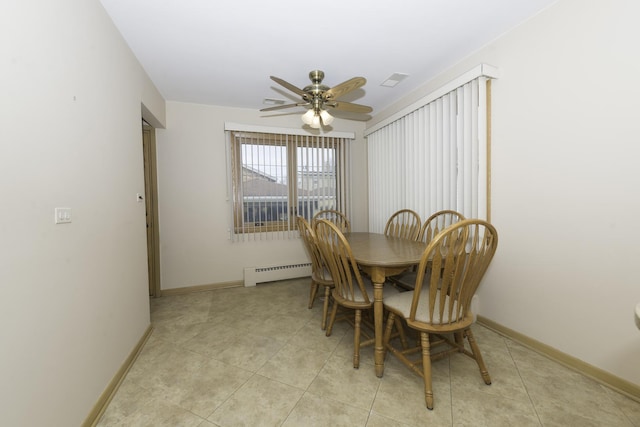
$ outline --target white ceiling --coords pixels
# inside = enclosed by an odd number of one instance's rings
[[[356,76],[366,77],[367,85],[344,96],[340,100],[372,106],[374,115],[481,47],[545,8],[557,0],[326,0],[322,2],[295,0],[100,0],[136,56],[165,100],[256,109],[268,107],[262,103],[265,98],[283,99],[287,104],[298,102],[299,97],[269,79],[272,74],[300,88],[309,84],[308,73],[316,68],[325,71],[324,84],[330,87]],[[392,73],[404,73],[410,76],[393,88],[380,86]],[[263,114],[301,113],[302,106]]]

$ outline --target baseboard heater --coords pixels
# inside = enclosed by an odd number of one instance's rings
[[[244,287],[252,287],[260,283],[310,276],[311,274],[311,263],[304,263],[302,264],[296,264],[275,266],[263,267],[256,267],[244,268]]]

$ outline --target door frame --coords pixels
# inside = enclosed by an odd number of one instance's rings
[[[147,249],[147,256],[149,280],[149,294],[152,298],[161,296],[160,258],[159,247],[158,206],[157,199],[157,166],[155,128],[143,121],[142,132],[142,136],[144,164],[145,197],[146,217]]]

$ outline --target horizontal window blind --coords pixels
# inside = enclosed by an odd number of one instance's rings
[[[455,210],[470,218],[488,219],[488,99],[488,78],[481,76],[466,83],[368,134],[369,188],[369,225],[371,231],[382,232],[387,221],[393,212],[406,208],[414,210],[419,213],[423,220],[436,211],[447,209]]]

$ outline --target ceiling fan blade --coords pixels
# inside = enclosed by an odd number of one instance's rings
[[[366,84],[366,79],[362,77],[354,77],[327,90],[323,95],[326,100],[334,100]]]
[[[299,106],[303,106],[310,105],[307,103],[296,103],[296,104],[276,105],[278,106],[269,107],[261,109],[260,111],[264,112],[265,111],[270,111],[288,108]]]
[[[330,103],[324,105],[326,105],[335,108],[335,109],[345,111],[357,113],[369,113],[373,111],[371,107],[363,105],[346,102],[337,101]]]
[[[304,97],[308,94],[307,93],[301,89],[291,84],[284,80],[274,76],[270,76],[271,79],[284,87],[297,94]]]

